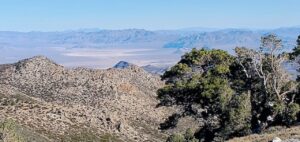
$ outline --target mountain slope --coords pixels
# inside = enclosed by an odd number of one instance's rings
[[[140,68],[118,69],[96,70],[80,68],[74,69],[67,69],[42,56],[32,58],[23,60],[14,64],[0,65],[0,77],[1,111],[0,118],[11,118],[21,125],[29,126],[49,139],[55,141],[69,139],[77,133],[85,136],[84,132],[90,132],[98,137],[88,136],[96,139],[107,134],[111,134],[120,140],[125,141],[162,141],[167,135],[158,131],[159,124],[163,122],[175,109],[163,107],[157,108],[155,106],[159,103],[156,99],[156,89],[162,87],[163,83],[158,76],[151,75]]]
[[[286,128],[282,128],[277,130],[275,129],[271,130],[268,132],[261,134],[254,134],[247,136],[236,138],[234,138],[230,140],[227,141],[229,142],[242,142],[240,141],[249,142],[257,142],[259,141],[264,142],[271,141],[275,138],[278,137],[284,141],[281,142],[299,142],[300,140],[300,126],[294,126],[296,127]]]
[[[151,65],[148,65],[141,67],[146,71],[153,74],[163,75],[165,71],[166,72],[170,67],[171,66],[157,66]]]

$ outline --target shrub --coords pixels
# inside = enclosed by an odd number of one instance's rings
[[[5,120],[6,121],[0,123],[0,128],[1,138],[2,136],[3,141],[8,142],[21,142],[25,141],[23,137],[18,133],[18,128],[16,123],[12,119],[9,119]]]
[[[300,108],[299,104],[293,103],[291,105],[290,103],[287,107],[286,115],[285,120],[288,125],[292,124],[297,121],[299,112],[300,112]]]
[[[168,118],[164,123],[160,124],[160,129],[164,130],[167,129],[173,128],[177,125],[178,121],[181,116],[180,115],[176,113],[177,114],[174,114],[169,117]]]
[[[194,133],[190,128],[188,129],[187,129],[184,135],[180,134],[172,134],[167,140],[167,142],[200,142],[194,137]]]
[[[174,134],[170,136],[167,140],[167,142],[185,142],[184,136],[181,134]]]

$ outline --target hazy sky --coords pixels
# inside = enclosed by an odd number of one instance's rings
[[[175,29],[193,27],[236,28],[271,28],[291,26],[300,26],[300,0],[0,0],[0,31],[30,31],[34,30],[44,31],[65,30],[85,28],[115,29],[136,28],[142,28],[151,30],[166,29]]]

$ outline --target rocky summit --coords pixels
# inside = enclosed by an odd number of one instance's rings
[[[114,66],[113,68],[122,69],[129,68],[133,68],[137,66],[131,63],[129,63],[125,61],[121,61],[119,62],[115,65]]]
[[[173,108],[161,107],[156,107],[159,102],[156,96],[156,90],[160,88],[164,85],[159,76],[151,74],[136,66],[122,69],[114,68],[104,70],[80,68],[70,69],[65,68],[42,56],[37,56],[32,58],[23,60],[13,64],[8,64],[0,65],[0,120],[3,125],[0,132],[2,140],[5,135],[7,139],[25,139],[28,141],[155,141],[162,141],[166,139],[167,134],[159,131],[158,126],[171,114],[176,110]],[[10,126],[14,125],[7,130],[4,124]]]

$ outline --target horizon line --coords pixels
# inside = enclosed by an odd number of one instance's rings
[[[42,32],[46,32],[44,33],[51,32],[78,32],[82,31],[82,32],[91,30],[95,30],[90,32],[101,31],[113,31],[132,30],[137,30],[154,31],[202,31],[200,30],[206,31],[204,30],[211,31],[215,31],[231,29],[244,30],[250,30],[254,31],[265,30],[274,30],[284,28],[300,28],[300,25],[295,25],[293,26],[283,26],[267,28],[265,27],[254,28],[248,27],[222,27],[224,28],[218,27],[205,27],[199,26],[187,27],[172,29],[156,29],[138,28],[110,28],[112,29],[106,28],[83,28],[79,28],[60,30],[0,30],[0,32],[14,32],[25,33]]]

